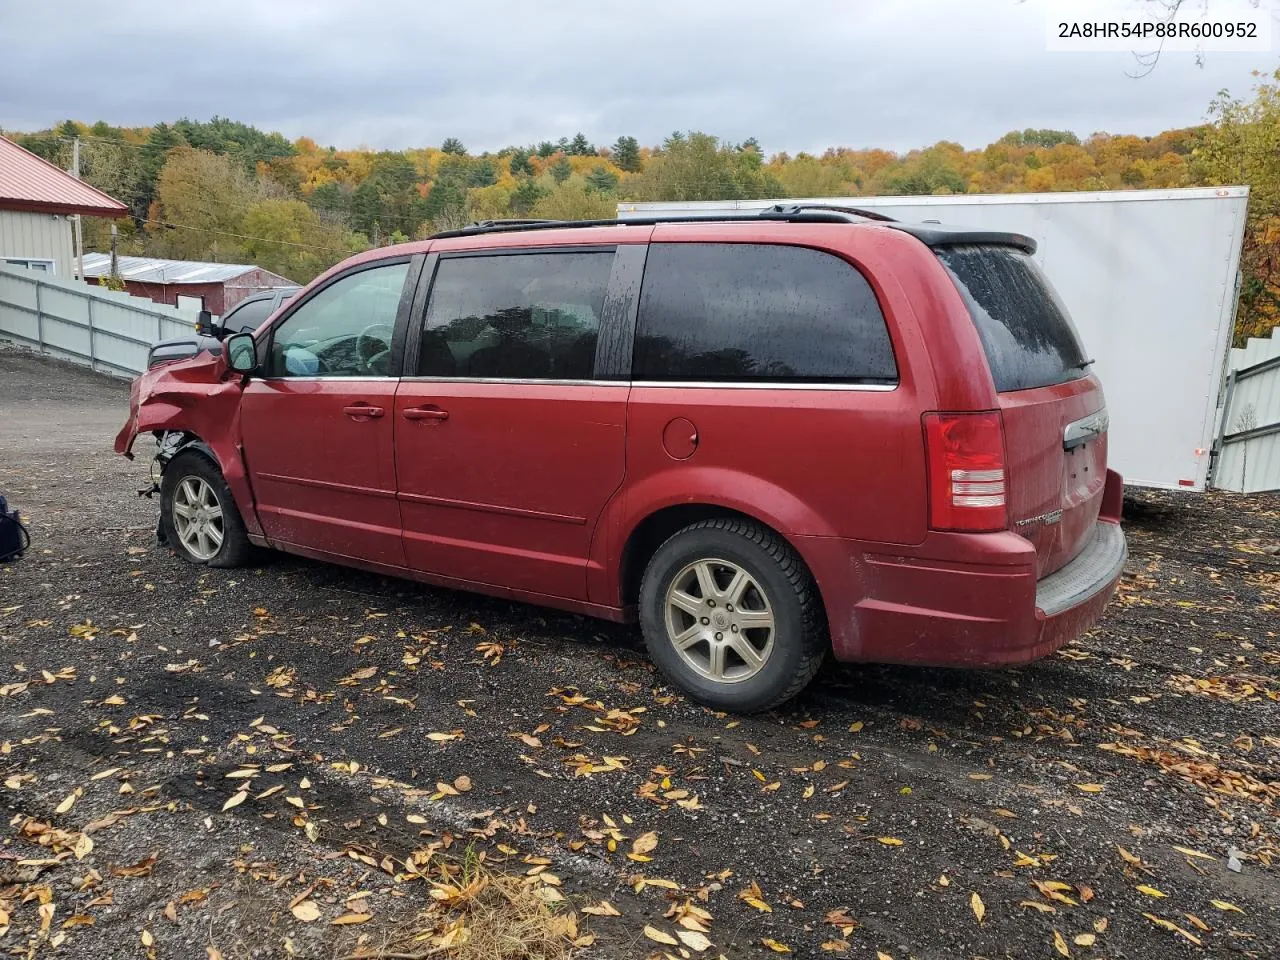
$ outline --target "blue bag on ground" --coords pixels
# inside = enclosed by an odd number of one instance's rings
[[[4,497],[0,494],[0,563],[19,559],[30,545],[30,538],[26,527],[22,524],[17,510],[10,510]]]

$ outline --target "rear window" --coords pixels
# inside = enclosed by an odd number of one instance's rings
[[[761,244],[657,243],[650,245],[643,281],[633,359],[633,379],[642,381],[803,382],[893,383],[898,376],[885,320],[870,284],[856,268],[834,255],[805,247]]]
[[[1046,277],[1028,254],[1012,247],[964,245],[940,248],[937,252],[965,300],[980,336],[997,390],[1007,392],[1053,385],[1085,376],[1090,362],[1066,310]]]

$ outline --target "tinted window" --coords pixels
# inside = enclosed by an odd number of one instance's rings
[[[892,382],[897,374],[885,320],[870,285],[857,269],[831,254],[807,248],[781,245],[676,243],[651,245],[645,270],[633,362],[633,378],[639,380],[716,381]]]
[[[588,379],[592,377],[600,319],[614,256],[612,252],[538,253],[440,259],[423,330],[418,371],[421,376],[521,379]]]
[[[224,318],[222,324],[225,329],[232,332],[251,332],[257,329],[270,314],[273,298],[265,298],[245,303],[237,307]]]
[[[967,304],[981,338],[997,390],[1003,392],[1046,386],[1085,376],[1089,361],[1067,312],[1046,277],[1028,254],[1007,246],[958,246],[940,249],[937,254],[950,273]]]
[[[301,376],[375,376],[387,374],[390,350],[398,306],[408,270],[408,263],[397,263],[366,269],[339,279],[313,296],[274,328],[267,375],[278,377]]]

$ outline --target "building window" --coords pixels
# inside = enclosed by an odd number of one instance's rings
[[[199,311],[205,309],[205,298],[202,296],[194,296],[179,294],[176,297],[176,306],[180,309]]]
[[[51,274],[55,273],[55,264],[53,260],[47,259],[3,257],[0,262],[9,265],[42,272],[46,272]]]

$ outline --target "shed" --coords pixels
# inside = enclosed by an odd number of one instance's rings
[[[129,213],[127,206],[5,138],[0,136],[0,263],[49,273],[65,278],[74,278],[75,266],[73,228],[74,215],[119,218]]]
[[[130,294],[175,306],[195,306],[220,317],[248,295],[278,287],[297,287],[293,281],[253,265],[174,260],[146,257],[118,256],[118,272]],[[84,258],[85,279],[92,284],[110,274],[110,255],[102,253],[85,253]]]

